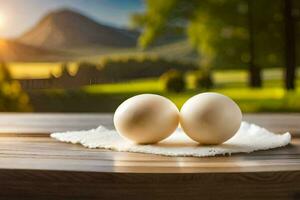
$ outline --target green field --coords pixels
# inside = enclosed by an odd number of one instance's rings
[[[188,88],[185,92],[179,93],[172,93],[165,91],[162,82],[157,79],[147,79],[135,80],[127,82],[86,86],[79,89],[73,90],[52,89],[41,91],[32,92],[31,95],[33,105],[37,111],[68,112],[113,112],[120,103],[131,96],[142,93],[153,93],[160,94],[169,98],[180,108],[185,101],[190,97],[205,90],[193,87],[193,74],[187,75]],[[247,87],[247,75],[246,71],[240,70],[236,70],[216,71],[213,75],[215,82],[215,87],[209,91],[213,92],[218,92],[227,95],[236,101],[244,112],[300,112],[300,79],[297,80],[298,90],[288,92],[283,89],[283,72],[278,69],[269,69],[264,71],[264,87],[261,89],[252,89]]]

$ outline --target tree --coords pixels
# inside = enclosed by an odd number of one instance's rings
[[[258,63],[274,67],[285,66],[285,88],[289,90],[295,88],[296,70],[296,49],[297,41],[299,45],[299,41],[296,40],[295,31],[296,30],[295,23],[295,13],[299,12],[299,1],[285,0],[265,0],[261,1],[254,1],[256,5],[255,9],[256,11],[255,16],[256,25],[257,27],[254,35],[256,36],[256,59]],[[259,9],[262,8],[268,8],[269,9]]]
[[[254,1],[252,0],[247,0],[248,10],[248,16],[247,14],[248,21],[249,41],[249,57],[250,55],[249,64],[249,86],[252,87],[260,87],[262,86],[261,69],[256,65],[255,60],[255,46],[254,27],[254,23],[255,25],[254,18]]]
[[[1,63],[0,64],[0,111],[30,111],[31,109],[30,105],[29,104],[29,100],[28,96],[22,89],[18,81],[12,79],[9,71],[5,63],[3,62]]]
[[[191,43],[198,52],[201,59],[201,65],[207,68],[216,67],[233,67],[238,66],[246,68],[250,64],[251,86],[261,86],[260,69],[253,64],[254,54],[249,55],[249,46],[253,53],[253,37],[249,35],[252,34],[249,30],[253,30],[253,23],[245,23],[249,19],[247,11],[247,2],[238,0],[224,1],[205,0],[201,1],[180,1],[174,0],[160,1],[148,1],[147,2],[147,11],[141,15],[135,15],[133,19],[141,26],[144,27],[144,31],[140,38],[139,43],[141,47],[145,47],[160,34],[166,29],[171,30],[179,24],[185,29]]]
[[[179,27],[185,30],[192,45],[197,49],[202,66],[210,67],[236,67],[249,69],[249,85],[253,87],[259,87],[262,85],[261,74],[261,67],[278,67],[283,65],[283,50],[284,43],[282,30],[283,26],[281,7],[281,0],[265,0],[261,1],[249,0],[204,0],[200,1],[194,0],[187,1],[173,0],[166,0],[162,1],[154,0],[148,0],[146,3],[146,12],[134,15],[133,19],[138,27],[143,27],[143,32],[139,39],[139,43],[142,48],[146,47],[156,38],[167,30],[169,31]]]
[[[296,70],[296,50],[295,43],[296,45],[295,32],[295,23],[292,14],[292,10],[293,6],[292,4],[292,0],[284,0],[284,17],[285,31],[286,53],[285,51],[286,67],[285,82],[287,90],[291,90],[295,88]]]

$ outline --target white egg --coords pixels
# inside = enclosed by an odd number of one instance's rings
[[[237,132],[240,127],[242,119],[242,114],[240,109],[234,101],[228,97],[221,94],[215,93],[203,93],[192,97],[185,103],[181,109],[180,114],[180,123],[182,128],[187,135],[192,139],[202,144],[220,144],[231,138]]]
[[[141,144],[147,144],[156,143],[166,138],[173,133],[178,126],[179,122],[179,111],[175,105],[171,101],[164,97],[158,95],[150,94],[141,94],[128,99],[121,104],[117,109],[114,115],[114,124],[116,129],[120,135],[136,143]]]

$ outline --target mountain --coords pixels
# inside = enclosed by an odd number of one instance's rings
[[[32,45],[38,47],[50,49],[67,49],[91,47],[102,47],[100,46],[109,47],[133,47],[135,46],[138,35],[137,33],[123,29],[113,27],[101,24],[81,14],[71,10],[64,9],[52,12],[47,15],[30,30],[17,39],[24,44]]]
[[[33,61],[52,61],[59,60],[68,59],[69,54],[67,54],[62,52],[58,52],[50,50],[42,49],[43,48],[36,47],[29,45],[23,44],[17,41],[11,40],[0,39],[0,61],[5,61],[9,62],[14,61],[14,62]]]

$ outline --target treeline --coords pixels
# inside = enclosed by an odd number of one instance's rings
[[[62,70],[63,72],[60,78],[68,77],[72,78],[74,82],[82,80],[83,82],[98,83],[102,83],[117,82],[135,79],[144,78],[159,77],[166,72],[170,70],[176,70],[180,72],[184,72],[197,70],[198,66],[193,63],[188,63],[174,60],[170,60],[163,58],[155,56],[133,56],[121,56],[103,57],[99,63],[83,62],[78,62],[78,70],[75,76],[70,76],[67,69],[68,67],[67,63],[63,64]]]
[[[154,56],[148,56],[145,55],[141,56],[129,56],[109,57],[103,58],[100,63],[99,67],[101,75],[104,78],[108,81],[120,81],[140,78],[157,77],[161,76],[164,73],[170,70],[177,70],[181,72],[192,71],[198,69],[198,66],[193,63],[189,62],[184,62],[177,60],[170,60],[165,58]]]
[[[239,68],[244,67],[249,70],[249,86],[254,87],[262,87],[262,68],[273,66],[280,66],[285,68],[285,85],[286,89],[295,89],[296,67],[299,63],[296,48],[300,46],[300,42],[297,36],[300,27],[299,23],[300,15],[300,1],[294,0],[224,0],[220,1],[212,0],[192,0],[188,1],[168,0],[146,0],[146,8],[144,12],[134,14],[132,18],[133,24],[136,27],[143,30],[142,34],[139,39],[139,45],[143,48],[148,47],[150,43],[163,34],[168,34],[172,31],[178,33],[186,34],[192,46],[197,50],[201,64],[208,69],[219,68],[223,68],[235,66]]]

